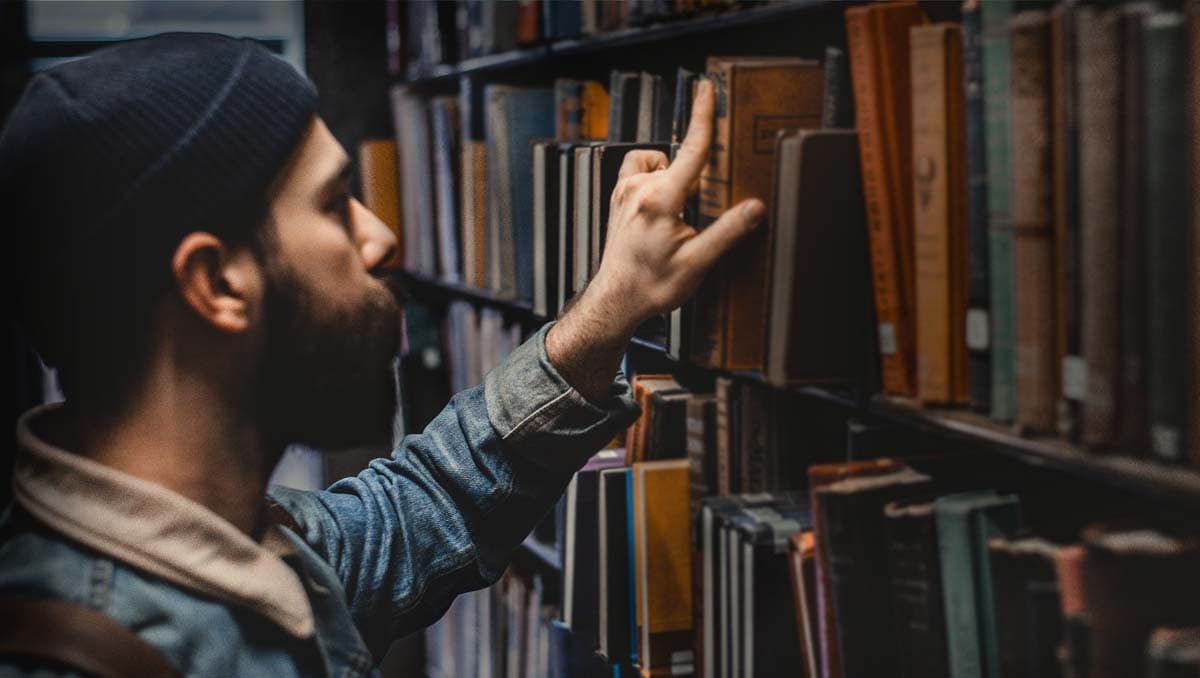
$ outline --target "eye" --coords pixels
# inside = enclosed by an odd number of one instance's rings
[[[330,214],[335,215],[344,227],[349,227],[350,199],[350,193],[343,191],[338,193],[329,201],[325,207],[325,211]]]

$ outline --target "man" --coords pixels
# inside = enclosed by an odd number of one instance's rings
[[[707,158],[714,103],[708,84],[698,93],[690,134],[672,166],[661,153],[632,153],[620,171],[601,270],[566,314],[536,334],[478,387],[458,394],[422,434],[405,437],[390,456],[319,493],[266,486],[269,475],[288,442],[335,449],[387,439],[395,405],[389,369],[399,338],[399,312],[382,267],[396,245],[389,231],[347,192],[348,158],[315,113],[313,85],[252,42],[211,35],[174,34],[125,43],[42,73],[32,81],[0,137],[0,181],[14,202],[20,320],[61,375],[67,402],[29,412],[19,423],[14,496],[0,529],[0,607],[23,612],[0,621],[0,652],[10,669],[66,664],[64,643],[110,667],[135,654],[142,664],[196,676],[368,674],[391,640],[436,621],[456,595],[495,582],[515,548],[561,493],[573,471],[637,415],[618,363],[637,324],[686,300],[713,262],[763,216],[762,202],[747,200],[700,234],[677,217]],[[115,621],[108,648],[86,635]]]

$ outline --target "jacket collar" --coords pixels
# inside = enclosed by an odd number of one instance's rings
[[[283,560],[296,554],[292,544],[276,523],[269,526],[261,545],[205,507],[159,485],[129,475],[52,444],[39,435],[53,428],[53,420],[61,415],[60,405],[46,405],[27,412],[18,422],[14,485],[15,497],[29,513],[53,529],[86,546],[184,588],[254,610],[270,619],[295,637],[308,638],[315,632],[310,601],[300,575]]]

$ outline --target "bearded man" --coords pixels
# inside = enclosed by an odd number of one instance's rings
[[[13,503],[0,524],[0,672],[292,676],[369,674],[391,641],[439,619],[456,595],[496,582],[511,555],[590,455],[634,419],[638,410],[618,372],[623,351],[639,322],[675,307],[690,295],[708,268],[763,215],[762,202],[746,201],[699,234],[677,216],[706,162],[714,98],[707,83],[699,92],[688,137],[673,165],[660,153],[630,153],[614,195],[603,266],[569,310],[523,345],[480,386],[458,394],[422,433],[403,438],[389,456],[317,493],[268,486],[269,475],[288,443],[335,449],[389,440],[395,403],[391,366],[400,339],[400,310],[384,266],[397,245],[389,230],[348,193],[349,158],[316,114],[312,84],[253,42],[212,35],[175,34],[122,43],[34,77],[0,137],[0,182],[8,196],[19,321],[60,374],[66,402],[32,410],[19,421]]]

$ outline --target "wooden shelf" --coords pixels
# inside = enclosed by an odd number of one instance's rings
[[[1010,427],[997,424],[984,416],[961,409],[930,409],[908,400],[879,395],[865,399],[857,397],[850,388],[843,391],[824,387],[806,386],[789,389],[800,395],[830,403],[862,416],[898,426],[964,442],[1011,457],[1029,465],[1052,469],[1121,490],[1135,493],[1172,506],[1200,510],[1200,471],[1186,466],[1165,463],[1146,457],[1092,452],[1056,438],[1020,436]],[[495,307],[532,322],[543,322],[548,320],[533,313],[529,305],[497,297],[489,291],[446,282],[406,272],[401,274],[418,298],[430,294],[440,298],[457,298]],[[675,360],[666,355],[663,346],[635,337],[629,346],[634,350],[648,352],[680,369],[730,375],[737,379],[765,383],[757,372],[722,372]],[[548,547],[527,542],[523,547],[548,564],[557,563],[557,554]]]
[[[405,270],[396,272],[400,279],[417,300],[430,301],[462,300],[499,309],[524,322],[540,325],[550,319],[534,313],[531,305],[522,301],[502,297],[489,290],[452,282]]]
[[[552,545],[545,544],[530,535],[521,543],[520,550],[532,557],[538,566],[557,572],[562,571],[562,564],[559,554]]]
[[[737,7],[662,20],[643,26],[561,40],[543,45],[472,58],[453,65],[439,65],[424,69],[411,67],[404,82],[408,84],[421,85],[439,84],[456,79],[460,76],[500,72],[550,60],[555,58],[594,54],[643,46],[667,40],[693,37],[773,22],[822,7],[838,4],[827,0],[782,0],[754,7]]]

